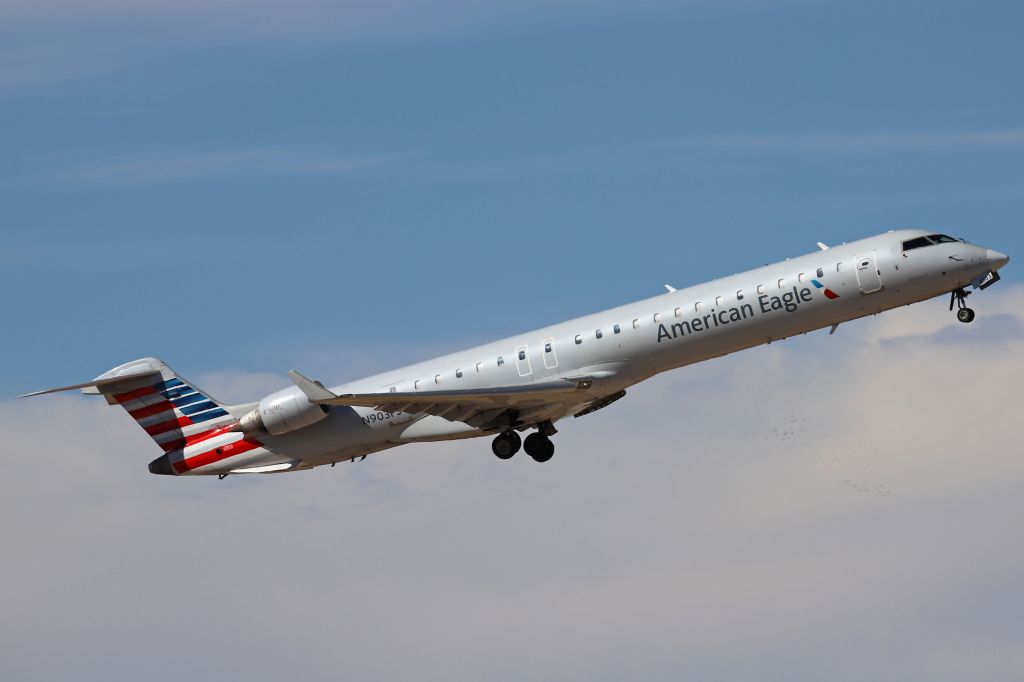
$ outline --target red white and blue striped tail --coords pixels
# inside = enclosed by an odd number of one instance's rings
[[[177,374],[162,361],[152,358],[145,358],[121,366],[98,377],[94,386],[83,388],[83,393],[101,394],[112,404],[121,405],[166,453],[206,439],[233,426],[237,421],[224,406]],[[98,383],[106,379],[122,379],[113,383]]]
[[[102,395],[110,405],[120,405],[161,448],[165,453],[151,462],[149,468],[152,473],[175,475],[191,474],[270,473],[295,469],[300,461],[274,453],[253,437],[246,436],[237,429],[238,417],[252,410],[255,404],[226,406],[178,375],[164,362],[155,358],[143,358],[122,365],[107,372],[90,382],[35,392],[27,396],[79,389],[85,394]]]

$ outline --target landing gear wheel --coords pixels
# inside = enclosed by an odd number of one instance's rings
[[[975,313],[972,308],[965,307],[961,307],[957,312],[957,318],[960,322],[964,323],[968,323],[972,322],[975,318]]]
[[[506,460],[511,458],[521,447],[521,439],[517,432],[509,431],[498,435],[492,442],[492,452],[500,459]]]
[[[966,305],[966,298],[972,293],[961,288],[951,291],[950,310],[953,310],[955,304],[958,309],[956,315],[958,320],[963,323],[971,323],[975,318],[975,312]]]
[[[554,453],[554,444],[549,438],[541,433],[537,432],[529,435],[525,440],[524,445],[524,449],[529,456],[538,462],[546,462],[550,460]]]

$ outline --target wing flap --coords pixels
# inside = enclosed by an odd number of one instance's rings
[[[489,428],[496,425],[509,425],[522,421],[521,416],[566,412],[567,405],[581,402],[580,393],[592,385],[592,377],[567,379],[526,385],[493,387],[481,389],[464,389],[421,391],[334,394],[322,385],[293,370],[288,374],[311,402],[327,405],[374,408],[386,412],[402,412],[416,414],[429,414],[449,420],[468,424],[477,428]]]

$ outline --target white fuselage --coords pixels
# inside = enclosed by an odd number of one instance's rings
[[[586,376],[593,384],[574,395],[574,402],[553,404],[547,413],[531,415],[531,423],[556,422],[598,398],[613,394],[661,372],[949,293],[1004,264],[1005,257],[986,248],[959,241],[903,252],[904,241],[930,232],[901,229],[570,320],[335,387],[333,393],[434,391],[520,385]],[[346,407],[332,410],[327,419],[296,432],[260,439],[277,458],[286,457],[301,462],[298,469],[345,460],[405,443],[479,436],[495,433],[433,415],[379,412],[369,408]],[[196,475],[277,461],[264,455],[251,463],[232,461],[195,470]]]

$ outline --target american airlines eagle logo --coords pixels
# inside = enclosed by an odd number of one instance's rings
[[[812,279],[811,281],[814,286],[819,289],[824,289],[824,295],[829,299],[835,299],[839,298],[839,294],[826,287],[816,279]]]

